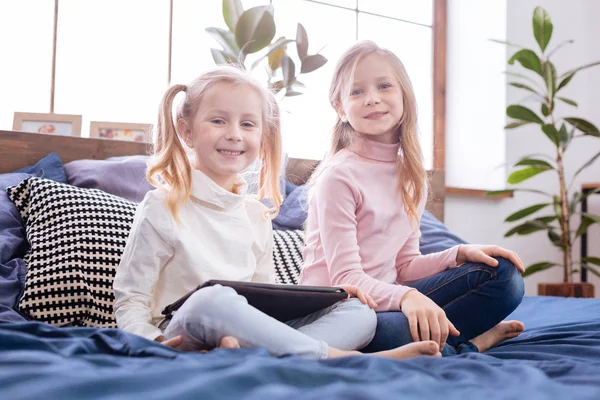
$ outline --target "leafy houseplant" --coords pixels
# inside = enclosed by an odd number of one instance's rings
[[[312,72],[323,66],[327,61],[326,57],[318,54],[308,55],[308,37],[306,31],[302,25],[298,23],[295,41],[282,37],[273,42],[276,31],[276,27],[274,19],[274,9],[271,5],[254,7],[244,11],[240,0],[223,0],[223,16],[228,30],[215,27],[206,28],[207,32],[215,38],[223,49],[212,48],[211,53],[216,64],[234,64],[247,69],[247,55],[258,55],[250,65],[251,71],[266,61],[267,84],[276,94],[285,89],[284,96],[295,96],[301,94],[296,88],[305,86],[297,79],[296,65],[289,52],[288,45],[295,42],[296,46],[297,56],[300,62],[300,70],[298,75]]]
[[[573,241],[587,230],[590,225],[600,222],[600,215],[577,212],[578,206],[586,196],[572,188],[574,178],[581,172],[592,165],[600,156],[600,151],[580,166],[571,179],[571,184],[567,184],[564,166],[566,151],[574,140],[583,137],[591,137],[600,138],[600,130],[589,121],[575,117],[558,117],[555,108],[555,102],[560,101],[576,108],[578,103],[560,95],[560,91],[569,84],[578,71],[600,64],[596,62],[577,67],[558,75],[551,58],[557,50],[574,41],[569,40],[557,45],[550,53],[546,50],[552,36],[553,26],[548,11],[538,6],[533,12],[533,33],[540,50],[539,52],[506,42],[500,43],[519,48],[508,61],[509,66],[517,61],[524,68],[535,73],[528,75],[512,72],[506,72],[509,77],[516,78],[508,84],[528,92],[528,99],[535,103],[534,108],[519,104],[509,105],[506,110],[507,116],[513,119],[504,129],[514,129],[527,124],[537,124],[542,132],[554,145],[555,151],[553,155],[538,154],[526,156],[513,165],[516,169],[507,178],[508,184],[518,184],[539,174],[551,171],[557,175],[559,194],[554,194],[532,189],[513,189],[488,192],[488,196],[517,191],[533,192],[546,196],[549,200],[531,205],[508,216],[504,222],[521,222],[510,230],[504,236],[526,235],[536,232],[545,232],[552,244],[562,251],[562,265],[548,261],[539,262],[529,266],[523,276],[529,275],[556,266],[563,266],[563,282],[572,282],[572,276],[577,270],[573,267],[577,265],[600,277],[600,258],[588,257],[577,263],[573,263],[572,254]],[[524,221],[522,220],[544,209],[551,210],[548,214]],[[575,216],[581,216],[581,221],[576,230],[572,230],[573,220]]]

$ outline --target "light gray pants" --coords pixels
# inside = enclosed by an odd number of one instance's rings
[[[289,354],[299,355],[311,359],[320,359],[327,358],[329,346],[342,350],[358,350],[369,344],[375,333],[377,321],[375,312],[355,298],[340,302],[330,307],[305,317],[282,323],[249,305],[245,297],[238,295],[233,288],[217,285],[201,289],[194,293],[175,314],[165,330],[165,337],[169,339],[182,334],[184,342],[180,350],[196,350],[216,348],[224,336],[232,336],[238,339],[241,347],[266,347],[273,356]]]

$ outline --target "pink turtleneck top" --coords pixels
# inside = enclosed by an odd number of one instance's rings
[[[308,285],[337,286],[343,284],[355,285],[370,295],[378,305],[377,311],[400,310],[401,299],[411,288],[406,284],[457,266],[456,259],[459,245],[438,253],[422,255],[419,249],[420,230],[414,232],[397,188],[397,163],[399,144],[384,144],[357,137],[351,147],[335,154],[317,179],[309,194],[309,207],[306,231],[306,245],[303,253],[304,261],[299,284]],[[418,205],[418,214],[422,216],[427,198],[426,192]]]

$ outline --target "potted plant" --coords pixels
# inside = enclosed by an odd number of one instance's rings
[[[536,7],[533,14],[533,34],[539,47],[539,52],[506,42],[500,42],[519,49],[508,60],[508,65],[514,65],[516,60],[524,69],[534,72],[526,74],[510,71],[506,73],[512,80],[508,84],[527,92],[527,104],[510,104],[506,110],[506,115],[512,119],[505,128],[513,130],[528,124],[536,124],[545,137],[552,142],[555,151],[551,154],[538,154],[525,156],[513,165],[515,169],[506,179],[509,184],[516,185],[542,173],[555,173],[558,193],[550,193],[538,190],[518,188],[488,192],[488,196],[518,191],[534,192],[544,196],[544,200],[513,213],[507,217],[505,222],[519,222],[506,233],[505,237],[543,232],[554,246],[560,249],[563,262],[541,261],[527,267],[524,277],[553,267],[561,267],[563,271],[563,283],[541,283],[538,287],[539,294],[562,296],[593,297],[593,286],[588,283],[573,283],[573,274],[578,271],[577,267],[583,268],[600,278],[600,258],[591,256],[574,263],[572,253],[573,241],[580,236],[592,225],[600,222],[600,215],[578,211],[578,204],[592,192],[583,195],[572,187],[572,182],[583,170],[593,165],[600,156],[600,152],[584,162],[570,179],[570,185],[565,174],[564,161],[571,143],[581,137],[591,137],[600,138],[600,132],[594,124],[582,118],[556,115],[555,104],[559,101],[576,108],[576,101],[561,96],[561,90],[568,85],[578,72],[589,67],[598,66],[600,62],[589,63],[558,74],[551,60],[556,51],[574,41],[566,41],[547,51],[553,30],[551,19],[547,11],[541,7]],[[550,211],[540,216],[539,211]],[[577,229],[573,229],[578,221]]]
[[[274,9],[272,5],[260,6],[244,10],[240,0],[223,0],[223,18],[229,30],[213,27],[206,28],[207,32],[221,45],[222,49],[211,48],[211,53],[216,64],[235,64],[248,70],[247,57],[251,55],[253,60],[249,67],[251,71],[264,64],[268,86],[277,94],[284,89],[283,96],[294,96],[302,94],[298,89],[305,86],[297,79],[298,75],[312,72],[326,64],[327,60],[322,54],[308,54],[308,37],[305,29],[301,24],[297,25],[296,39],[289,39],[281,37],[274,41],[276,30],[274,18]],[[296,55],[289,54],[288,45],[295,42]],[[299,74],[292,57],[296,58],[300,65]]]

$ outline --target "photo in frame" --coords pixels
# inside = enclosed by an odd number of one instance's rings
[[[46,113],[37,113],[15,112],[13,120],[13,131],[18,131],[69,136],[81,136],[82,115],[77,115]]]
[[[139,142],[149,142],[151,138],[150,135],[152,124],[129,123],[111,122],[91,121],[90,126],[90,137],[112,140],[119,140]]]

